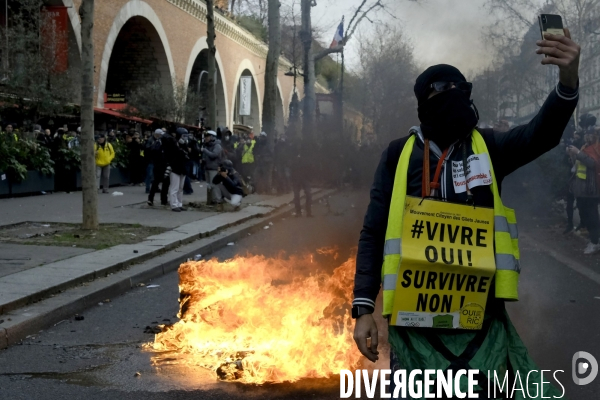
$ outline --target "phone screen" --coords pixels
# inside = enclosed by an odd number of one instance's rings
[[[539,20],[542,37],[544,40],[544,34],[547,33],[554,35],[559,35],[564,36],[564,29],[562,19],[560,15],[544,14],[539,16]]]

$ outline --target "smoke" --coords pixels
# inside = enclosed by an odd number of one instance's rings
[[[482,35],[492,23],[492,18],[483,7],[486,0],[423,0],[419,1],[401,0],[389,2],[389,13],[379,13],[374,19],[372,24],[365,24],[360,28],[365,34],[374,35],[377,27],[383,24],[391,24],[401,29],[409,37],[414,49],[415,60],[420,69],[424,69],[431,65],[445,63],[454,65],[463,71],[479,71],[490,64],[492,52],[486,47]],[[325,32],[331,32],[331,37],[342,15],[350,16],[362,0],[350,0],[342,2],[330,0],[318,2],[313,12],[315,25]],[[349,65],[356,66],[361,58],[359,44],[350,42],[347,51],[347,61]]]

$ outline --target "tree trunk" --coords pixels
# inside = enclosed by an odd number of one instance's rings
[[[277,80],[279,60],[281,49],[280,3],[280,0],[269,0],[268,10],[269,30],[269,48],[266,61],[265,84],[265,90],[263,103],[262,130],[268,134],[267,136],[270,150],[272,151],[274,146],[276,127],[276,112],[278,95]]]
[[[262,131],[267,132],[268,150],[269,155],[265,161],[267,174],[266,181],[269,195],[272,187],[272,178],[273,160],[272,156],[274,152],[275,139],[276,135],[283,133],[276,131],[277,105],[278,94],[277,81],[279,58],[281,50],[280,0],[268,0],[268,6],[269,48],[266,61],[265,82],[265,90],[263,102]]]
[[[302,25],[300,35],[304,50],[304,58],[303,62],[304,76],[304,97],[303,101],[304,105],[303,116],[303,140],[313,142],[316,116],[316,104],[315,83],[316,79],[314,65],[314,56],[312,52],[312,31],[311,14],[312,0],[302,0],[301,7],[301,15]]]
[[[82,61],[81,102],[81,160],[83,208],[82,213],[83,218],[82,229],[97,230],[99,227],[97,206],[98,200],[98,189],[96,185],[95,145],[94,132],[94,110],[93,106],[94,96],[94,48],[93,37],[94,15],[94,0],[83,0],[79,10],[81,19]]]
[[[214,0],[206,0],[207,12],[207,37],[208,53],[207,57],[208,69],[208,84],[207,107],[208,121],[205,121],[205,125],[216,131],[217,130],[216,111],[216,95],[215,86],[216,64],[216,50],[215,43],[216,33],[214,19]],[[207,205],[213,204],[212,199],[212,182],[208,182],[207,191]]]
[[[207,55],[208,63],[208,98],[207,111],[209,120],[206,126],[210,126],[213,130],[217,130],[216,109],[216,92],[215,88],[216,64],[215,57],[216,59],[216,51],[215,42],[216,34],[214,18],[214,0],[206,0],[207,10],[207,34],[208,56]]]

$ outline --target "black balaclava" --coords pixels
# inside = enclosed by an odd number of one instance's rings
[[[428,99],[429,95],[433,89],[429,88],[432,83],[441,81],[450,82],[466,82],[465,76],[456,68],[445,64],[440,64],[429,68],[418,77],[414,89],[418,102],[418,115],[421,122],[421,129],[424,137],[433,141],[442,149],[448,148],[451,144],[468,136],[478,123],[478,117],[472,106],[472,102],[469,95],[456,88],[442,92]]]

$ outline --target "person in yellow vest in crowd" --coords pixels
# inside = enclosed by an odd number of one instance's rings
[[[100,189],[102,183],[102,193],[108,193],[110,174],[110,165],[115,156],[115,152],[112,145],[106,141],[106,137],[103,133],[99,135],[95,148],[96,172],[97,187]]]
[[[471,99],[472,86],[457,68],[447,65],[437,65],[429,68],[418,77],[414,89],[418,104],[418,114],[421,124],[411,129],[409,136],[393,141],[384,152],[376,172],[358,247],[352,315],[356,320],[354,339],[360,352],[374,363],[378,358],[378,329],[373,315],[379,290],[383,286],[383,316],[388,320],[392,370],[438,370],[447,371],[478,370],[476,393],[487,400],[488,389],[496,387],[487,372],[495,373],[502,380],[507,372],[511,388],[515,376],[528,377],[529,393],[535,393],[542,377],[506,313],[504,301],[517,301],[519,276],[521,269],[515,212],[504,206],[500,196],[502,180],[509,174],[557,146],[578,102],[580,48],[565,29],[565,36],[547,35],[538,45],[537,53],[548,55],[541,64],[559,66],[560,81],[549,95],[536,117],[529,123],[503,133],[477,128],[479,115]],[[540,397],[520,397],[522,392],[515,392],[515,399],[560,396],[561,390],[547,383],[538,391]],[[457,398],[468,389],[468,379],[464,375],[450,398]],[[410,392],[399,397],[411,399]]]
[[[585,144],[580,150],[573,146],[567,147],[567,152],[576,164],[576,172],[572,182],[571,188],[576,199],[581,219],[581,225],[586,227],[589,233],[590,242],[584,250],[584,254],[589,255],[600,252],[600,218],[598,210],[598,206],[600,197],[600,145],[598,136],[600,131],[594,127],[590,127],[584,136]]]
[[[234,145],[234,149],[238,150],[238,147],[240,150],[242,167],[241,172],[244,178],[252,177],[254,170],[254,148],[256,144],[256,140],[254,138],[254,133],[251,131],[247,138],[242,139],[242,140]]]
[[[13,126],[10,124],[6,126],[5,130],[6,131],[2,133],[5,134],[9,137],[12,137],[16,143],[19,139],[18,136],[14,131]]]

